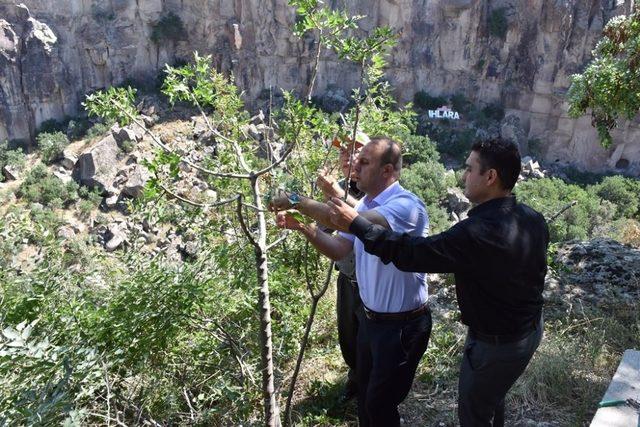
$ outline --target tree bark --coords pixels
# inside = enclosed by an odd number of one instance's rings
[[[273,350],[271,324],[271,312],[268,273],[266,235],[267,235],[265,215],[264,215],[260,191],[258,186],[257,177],[253,177],[251,181],[255,206],[258,208],[258,236],[255,247],[256,264],[259,289],[260,331],[262,380],[262,388],[264,404],[265,425],[269,427],[281,427],[279,408],[275,388],[273,361]]]

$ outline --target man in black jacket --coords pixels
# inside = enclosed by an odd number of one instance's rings
[[[455,273],[456,291],[462,322],[469,327],[460,371],[458,415],[462,426],[499,426],[504,424],[504,399],[507,392],[525,369],[542,338],[542,293],[547,268],[546,257],[549,235],[546,223],[542,215],[525,205],[518,203],[511,193],[520,172],[520,156],[514,144],[497,139],[475,143],[465,165],[465,194],[475,206],[469,213],[469,217],[440,234],[429,237],[412,237],[390,231],[368,221],[338,199],[331,199],[331,219],[337,226],[346,228],[363,242],[366,251],[380,257],[384,263],[392,262],[399,270],[421,272],[451,272]]]

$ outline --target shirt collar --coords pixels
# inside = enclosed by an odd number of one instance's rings
[[[506,210],[514,208],[516,204],[516,199],[514,195],[505,197],[492,199],[482,203],[478,205],[473,208],[468,212],[468,216],[472,216],[476,215],[493,210]]]
[[[372,208],[372,207],[384,205],[389,198],[397,192],[402,189],[398,181],[396,181],[386,188],[373,199],[371,199],[367,196],[365,196],[364,201],[365,206]]]

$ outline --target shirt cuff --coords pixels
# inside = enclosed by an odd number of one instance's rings
[[[365,239],[364,238],[366,233],[369,229],[373,223],[368,220],[361,215],[358,215],[352,222],[349,227],[349,231],[361,240]]]

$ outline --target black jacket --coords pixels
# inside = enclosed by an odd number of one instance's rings
[[[451,272],[455,274],[456,292],[463,323],[478,332],[493,335],[518,333],[530,327],[540,317],[543,301],[542,295],[547,266],[548,228],[543,216],[526,205],[517,203],[514,196],[487,201],[469,211],[469,217],[442,233],[428,237],[417,237],[396,233],[373,224],[359,215],[351,225],[349,230],[364,242],[365,251],[380,257],[385,264],[391,262],[400,270],[419,272]]]

